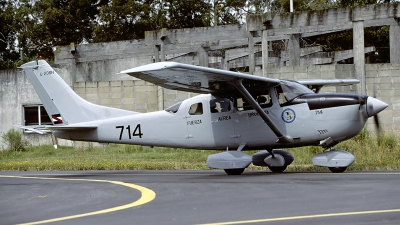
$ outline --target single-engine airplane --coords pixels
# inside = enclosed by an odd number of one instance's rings
[[[378,113],[386,108],[387,104],[373,97],[359,94],[343,93],[318,93],[324,85],[348,85],[360,83],[357,79],[311,80],[293,81],[269,78],[210,68],[171,62],[160,62],[125,70],[120,72],[169,89],[198,93],[200,94],[175,104],[162,111],[142,113],[102,106],[90,103],[78,96],[62,79],[46,61],[38,60],[21,65],[53,122],[52,126],[21,127],[43,134],[42,129],[50,129],[56,137],[70,140],[96,142],[197,149],[225,150],[219,153],[210,155],[207,160],[207,164],[210,168],[223,169],[228,175],[239,175],[251,164],[268,167],[272,172],[283,172],[295,159],[290,153],[280,149],[312,145],[321,147],[321,153],[312,156],[313,165],[327,167],[334,173],[344,172],[354,161],[354,156],[347,151],[332,149],[339,142],[352,138],[361,131],[369,117],[376,117]],[[242,151],[266,149],[251,156]]]

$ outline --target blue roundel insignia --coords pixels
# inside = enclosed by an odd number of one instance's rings
[[[287,123],[291,123],[295,120],[296,116],[295,111],[289,108],[288,108],[284,110],[281,115],[282,120]]]

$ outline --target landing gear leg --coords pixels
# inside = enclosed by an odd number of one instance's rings
[[[281,161],[284,162],[279,164],[284,164],[280,166],[274,165],[269,165],[267,164],[270,171],[276,173],[280,173],[284,171],[287,167],[285,160],[285,158],[280,154],[275,152],[275,155],[273,150],[267,150],[270,154],[273,160]]]

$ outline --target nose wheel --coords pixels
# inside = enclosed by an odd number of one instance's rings
[[[224,171],[225,171],[227,175],[240,175],[244,172],[245,168],[240,168],[236,169],[224,169]]]

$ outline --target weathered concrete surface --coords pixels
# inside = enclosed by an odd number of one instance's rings
[[[32,105],[41,104],[40,100],[29,81],[24,72],[16,69],[17,70],[4,70],[0,71],[0,134],[2,134],[13,128],[20,129],[17,127],[23,124],[23,105]],[[49,135],[27,134],[25,136],[33,145],[50,144],[52,143]],[[55,68],[56,71],[61,74],[64,80],[69,84],[69,79],[64,78],[69,74],[65,72],[64,68]],[[59,140],[59,144],[64,145],[70,145],[70,141]],[[0,151],[4,144],[1,140],[0,145]]]

